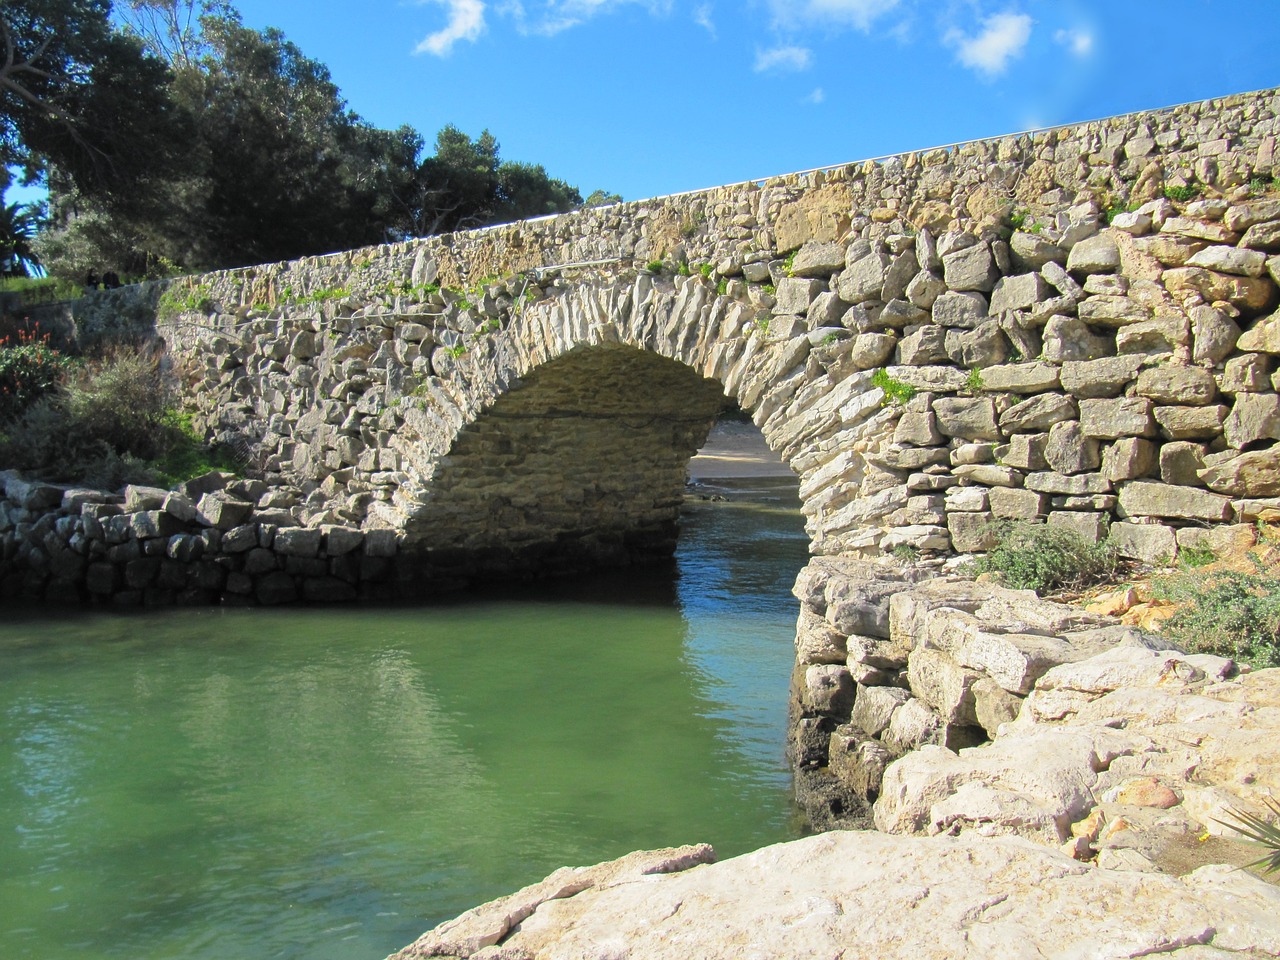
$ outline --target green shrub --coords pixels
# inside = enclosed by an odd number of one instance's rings
[[[13,335],[0,338],[0,421],[7,421],[19,415],[40,398],[54,389],[75,361],[49,345],[49,335],[40,333],[37,325],[27,329],[20,329]]]
[[[60,384],[8,423],[0,443],[0,463],[51,479],[92,482],[111,489],[127,482],[162,482],[171,484],[213,469],[234,468],[233,460],[227,453],[209,448],[194,432],[189,418],[177,413],[157,357],[147,349],[118,347],[72,371]]]
[[[1200,193],[1200,187],[1195,184],[1188,184],[1184,186],[1167,186],[1164,190],[1164,196],[1168,199],[1175,202],[1187,202],[1196,198]]]
[[[1073,531],[1027,522],[996,524],[995,533],[996,544],[986,555],[973,560],[973,573],[997,573],[1003,585],[1016,589],[1030,589],[1040,592],[1079,587],[1112,579],[1118,567],[1118,554],[1110,543],[1091,543]]]
[[[1163,625],[1164,634],[1190,651],[1215,654],[1260,667],[1280,666],[1280,580],[1255,560],[1255,569],[1251,571],[1188,568],[1156,579],[1152,586],[1156,596],[1183,604]]]

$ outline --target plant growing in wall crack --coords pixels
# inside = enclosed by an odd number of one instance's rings
[[[872,375],[872,384],[881,389],[884,395],[882,405],[903,405],[913,398],[917,392],[915,387],[891,377],[885,368],[880,368]]]

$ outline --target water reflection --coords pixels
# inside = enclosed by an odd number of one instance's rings
[[[795,605],[787,593],[806,552],[797,509],[756,502],[696,504],[687,518],[675,577],[671,571],[632,571],[573,584],[543,584],[425,607],[274,611],[173,611],[128,617],[13,612],[0,645],[0,864],[0,956],[18,959],[76,953],[83,958],[377,957],[411,940],[427,926],[569,863],[590,863],[637,848],[708,840],[726,856],[792,835],[791,810],[781,750]]]

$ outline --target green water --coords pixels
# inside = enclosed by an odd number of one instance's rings
[[[277,610],[179,610],[133,615],[0,609],[0,958],[19,957],[378,960],[443,919],[544,876],[559,865],[593,863],[637,849],[707,840],[725,857],[796,835],[782,745],[796,606],[788,590],[807,553],[793,483],[770,491],[777,500],[695,504],[687,511],[675,570],[619,574],[416,606]]]

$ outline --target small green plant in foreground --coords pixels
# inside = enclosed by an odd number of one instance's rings
[[[660,260],[655,260],[648,263],[645,269],[652,274],[660,274],[664,268],[664,263]]]
[[[789,277],[792,275],[793,267],[799,251],[794,249],[785,259],[783,266],[785,274]]]
[[[1255,560],[1252,572],[1230,569],[1185,569],[1157,578],[1152,585],[1157,597],[1183,604],[1163,625],[1162,633],[1191,652],[1212,654],[1231,658],[1258,668],[1280,666],[1280,579]]]
[[[1233,829],[1245,836],[1250,841],[1266,848],[1269,852],[1257,860],[1245,865],[1247,867],[1261,867],[1266,874],[1280,871],[1280,825],[1249,813],[1229,808],[1228,814],[1236,823],[1220,820],[1216,822]],[[1276,816],[1280,818],[1280,803],[1270,797],[1264,797],[1263,802]]]
[[[966,386],[968,390],[975,392],[981,391],[984,387],[984,383],[981,371],[974,367],[970,372],[966,380]]]
[[[996,525],[994,530],[996,545],[984,556],[973,560],[973,573],[997,573],[1002,584],[1015,589],[1032,589],[1039,593],[1064,589],[1072,589],[1112,579],[1118,567],[1118,554],[1110,542],[1092,543],[1070,530],[1025,522]]]
[[[881,389],[884,394],[882,405],[894,404],[901,405],[906,403],[916,395],[916,388],[890,376],[885,368],[880,368],[872,375],[872,384]]]
[[[714,265],[709,262],[700,264],[699,271],[704,278],[710,279],[714,271]]]

